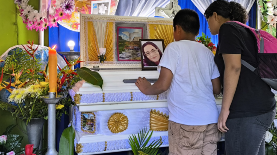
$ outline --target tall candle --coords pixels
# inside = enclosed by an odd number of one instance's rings
[[[49,74],[49,92],[56,92],[57,90],[57,53],[55,49],[55,45],[52,49],[50,47],[49,50],[49,58],[48,62]]]

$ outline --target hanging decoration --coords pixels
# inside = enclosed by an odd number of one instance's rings
[[[57,22],[61,25],[65,27],[70,30],[78,32],[80,32],[80,13],[85,14],[90,14],[91,12],[91,2],[94,1],[103,1],[101,0],[75,0],[75,11],[72,13],[70,18],[65,18],[62,20]],[[110,15],[114,15],[116,11],[118,3],[119,0],[111,0],[110,9]]]
[[[42,0],[41,9],[41,11],[35,10],[32,5],[28,5],[29,0],[14,0],[14,2],[18,5],[20,13],[20,15],[23,19],[23,23],[25,23],[28,30],[30,30],[34,29],[37,31],[41,31],[45,30],[48,26],[51,27],[57,27],[57,23],[58,21],[62,21],[64,19],[70,19],[72,13],[75,9],[75,4],[74,0]]]
[[[266,30],[269,33],[274,36],[276,36],[276,29],[277,15],[277,11],[276,0],[275,1],[269,0],[258,0],[259,9],[262,16],[263,21],[266,22],[268,26]]]

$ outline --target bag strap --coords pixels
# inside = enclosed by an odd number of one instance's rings
[[[260,53],[264,53],[264,40],[260,33],[260,30],[257,29],[255,30],[260,40]]]
[[[245,61],[241,59],[241,64],[243,65],[250,70],[255,73],[256,68],[251,65]]]

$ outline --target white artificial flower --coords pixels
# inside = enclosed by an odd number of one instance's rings
[[[28,17],[29,20],[33,21],[34,17],[35,19],[38,13],[38,11],[36,10],[32,12],[31,12]]]
[[[22,15],[28,15],[34,11],[33,7],[29,5],[23,10],[25,11],[21,12],[24,14]]]
[[[49,15],[55,15],[56,12],[54,11],[56,10],[55,7],[50,7],[49,10]]]
[[[106,51],[106,48],[99,48],[99,51],[100,55],[105,55]]]
[[[56,0],[56,5],[55,3],[56,7],[56,8],[60,8],[61,4],[65,1],[60,0]]]
[[[269,8],[273,7],[272,2],[267,2],[266,4],[268,8]]]
[[[266,22],[270,24],[268,25],[272,25],[276,23],[275,16],[271,15],[269,16],[268,17],[268,22]]]
[[[107,11],[107,6],[106,6],[103,4],[102,3],[99,7],[99,13],[101,14],[105,14],[106,9]]]
[[[276,15],[277,17],[277,9],[274,10],[274,15]]]
[[[274,11],[273,8],[268,8],[268,10],[267,14],[269,15],[273,15]]]
[[[43,19],[43,14],[42,13],[38,13],[36,17],[36,21],[39,22]]]
[[[20,5],[24,10],[28,5],[29,0],[22,0],[21,4]]]
[[[271,141],[273,136],[272,133],[271,133],[268,131],[266,131],[265,137],[265,141],[268,143]]]

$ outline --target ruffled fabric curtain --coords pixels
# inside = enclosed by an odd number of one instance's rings
[[[164,7],[171,1],[169,0],[120,0],[118,4],[117,9],[115,15],[122,16],[131,16],[150,17],[154,17],[155,15],[155,8],[158,7]]]
[[[215,1],[216,0],[191,0],[194,4],[199,10],[203,15],[205,11],[211,3]],[[227,0],[228,2],[233,1],[241,4],[247,11],[248,12],[250,11],[255,1],[256,0]]]

